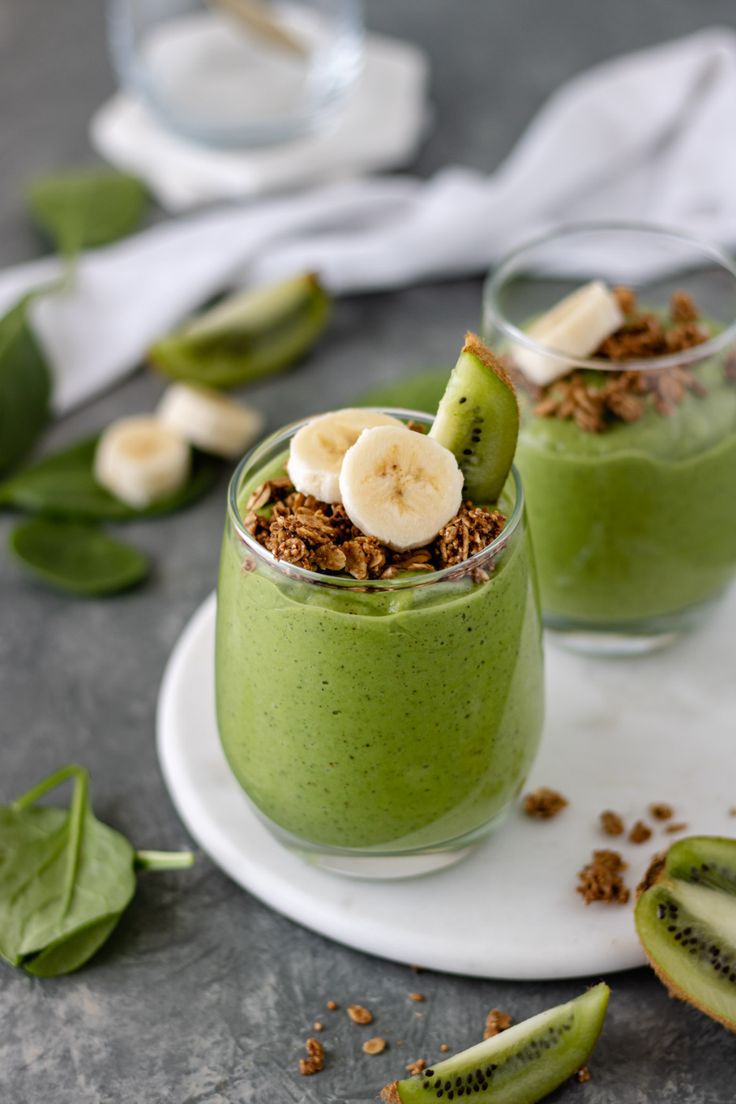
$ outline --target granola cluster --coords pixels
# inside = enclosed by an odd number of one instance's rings
[[[528,816],[540,819],[550,819],[558,815],[568,804],[568,800],[560,793],[548,787],[542,786],[536,790],[526,794],[523,800],[523,811]]]
[[[253,491],[248,500],[245,526],[256,539],[278,559],[309,570],[350,575],[357,580],[392,579],[405,572],[432,572],[460,564],[492,542],[503,530],[506,520],[502,513],[475,506],[469,500],[463,503],[459,513],[446,524],[432,543],[422,548],[404,552],[394,551],[375,538],[363,534],[352,524],[341,503],[328,504],[296,491],[288,477],[279,477],[267,481]]]
[[[618,852],[606,849],[594,850],[591,862],[581,869],[578,875],[579,883],[576,891],[582,895],[585,905],[595,902],[626,904],[629,899],[629,890],[624,883],[622,875],[627,866]]]
[[[618,422],[633,422],[640,419],[650,404],[662,415],[671,415],[689,392],[702,398],[707,392],[703,385],[688,367],[676,366],[671,368],[648,371],[624,369],[592,374],[583,370],[573,370],[568,375],[534,391],[535,413],[540,416],[574,421],[583,430],[596,433],[603,432]],[[633,291],[625,286],[613,289],[625,318],[623,325],[601,343],[592,356],[614,362],[644,359],[682,352],[706,341],[709,336],[699,323],[699,312],[691,297],[681,290],[671,297],[669,318],[663,319],[653,313],[639,310]]]

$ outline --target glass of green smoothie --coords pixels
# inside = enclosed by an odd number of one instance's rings
[[[484,294],[484,333],[515,380],[522,410],[517,463],[523,477],[537,565],[545,625],[567,646],[602,654],[637,654],[665,644],[701,622],[736,573],[736,267],[717,247],[655,226],[581,225],[561,229],[515,251],[488,278]]]
[[[371,538],[343,543],[338,550],[313,543],[307,567],[277,557],[262,542],[264,530],[288,507],[289,541],[299,541],[300,509],[309,523],[313,500],[292,494],[286,465],[293,439],[306,421],[284,427],[246,455],[232,477],[219,576],[216,657],[217,718],[222,744],[232,770],[261,819],[280,842],[325,869],[365,877],[405,877],[432,871],[455,862],[499,824],[523,785],[538,747],[543,715],[543,681],[540,616],[527,536],[521,479],[513,469],[497,504],[500,532],[483,547],[436,570],[422,548],[382,562]],[[420,434],[433,424],[426,414],[394,410],[371,413],[390,422],[408,423]],[[327,506],[325,526],[345,523],[343,507]],[[295,560],[297,544],[278,547]]]

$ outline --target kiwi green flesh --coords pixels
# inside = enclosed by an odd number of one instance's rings
[[[601,982],[577,999],[544,1012],[450,1058],[429,1066],[420,1074],[387,1086],[382,1095],[387,1104],[424,1104],[471,1099],[477,1104],[534,1104],[575,1074],[587,1060],[601,1031],[610,993],[608,986]]]
[[[731,1030],[736,1032],[736,840],[720,837],[689,837],[679,841],[670,848],[663,863],[659,861],[651,885],[641,894],[635,910],[636,927],[644,949],[655,971],[673,995],[692,1004]]]
[[[240,294],[214,308],[184,328],[157,342],[149,349],[148,358],[155,367],[172,378],[219,388],[226,388],[249,382],[288,367],[313,346],[326,324],[330,305],[328,296],[313,278],[302,277],[298,282],[289,281],[288,294],[278,294],[279,288],[271,289],[270,299],[264,293]]]
[[[464,495],[475,502],[489,504],[497,501],[509,473],[516,448],[519,426],[518,404],[512,387],[474,353],[466,349],[461,354],[451,374],[437,413],[430,435],[454,453],[464,477]]]

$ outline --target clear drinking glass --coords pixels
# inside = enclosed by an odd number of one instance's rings
[[[253,488],[282,471],[290,440],[302,422],[275,433],[245,457],[232,477],[218,588],[216,693],[219,734],[232,770],[265,824],[283,844],[329,870],[368,877],[402,877],[437,869],[456,861],[498,824],[523,785],[538,747],[543,713],[541,631],[518,472],[512,472],[501,506],[509,521],[496,541],[461,565],[397,579],[364,581],[312,572],[275,559],[245,530],[242,505]],[[392,414],[430,424],[428,416],[391,409]]]
[[[362,6],[360,0],[108,0],[111,52],[121,83],[142,98],[169,128],[194,141],[221,147],[253,147],[288,141],[313,132],[331,123],[360,70],[362,59]]]
[[[698,624],[736,572],[736,267],[718,248],[672,231],[650,226],[577,226],[559,230],[512,253],[488,278],[484,294],[484,329],[487,340],[513,364],[515,349],[531,349],[569,369],[593,387],[613,369],[641,372],[644,386],[679,388],[673,378],[686,369],[686,389],[669,411],[658,410],[651,393],[644,400],[644,414],[630,422],[612,420],[601,432],[590,432],[572,420],[541,416],[537,395],[521,390],[522,422],[517,460],[524,482],[545,624],[570,646],[599,653],[632,654],[659,646]],[[614,363],[600,358],[581,359],[539,345],[525,334],[525,327],[574,289],[594,279],[632,287],[642,308],[666,312],[672,292],[683,290],[693,297],[710,338],[704,343],[670,355]]]

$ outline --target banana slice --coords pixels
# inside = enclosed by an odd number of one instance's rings
[[[259,412],[250,407],[226,397],[212,389],[183,383],[171,385],[164,394],[157,409],[157,415],[161,423],[178,433],[193,445],[205,452],[228,459],[237,459],[259,435],[263,427],[263,417]]]
[[[527,335],[539,344],[574,357],[589,357],[603,340],[618,329],[624,322],[624,316],[614,295],[602,281],[596,280],[582,286],[563,299],[527,329]],[[526,376],[538,386],[545,386],[568,371],[571,365],[563,360],[552,358],[519,345],[514,345],[514,359]]]
[[[157,499],[178,489],[186,480],[190,471],[191,451],[187,442],[177,433],[152,416],[135,416],[121,419],[110,425],[101,436],[96,449],[94,464],[94,475],[97,482],[120,500],[135,508],[144,508]]]
[[[373,536],[396,550],[412,549],[427,544],[459,510],[462,498],[463,476],[453,453],[431,437],[413,431],[402,426],[377,426],[364,430],[354,445],[346,452],[342,465],[339,482],[344,507],[351,520],[364,534]]]
[[[339,482],[340,470],[345,453],[357,440],[364,429],[377,426],[391,426],[403,428],[403,424],[396,418],[367,409],[347,408],[313,418],[296,433],[291,443],[287,472],[296,490],[311,495],[324,502],[332,503],[341,501]]]

